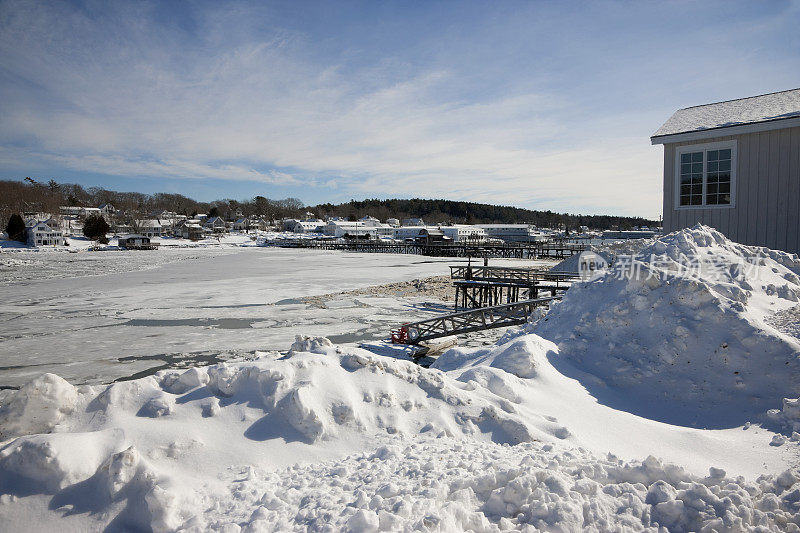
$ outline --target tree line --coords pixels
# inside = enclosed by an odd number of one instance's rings
[[[328,203],[315,206],[309,209],[320,215],[337,216],[355,220],[369,214],[384,221],[388,217],[403,218],[423,218],[426,223],[461,223],[465,224],[512,223],[525,223],[545,228],[555,228],[575,230],[582,226],[600,230],[615,229],[625,230],[640,226],[655,226],[658,222],[638,217],[629,217],[609,215],[589,215],[558,213],[547,210],[531,210],[518,207],[436,199],[369,199],[361,201],[352,200],[346,203],[336,205]]]
[[[200,202],[180,194],[166,193],[147,194],[135,192],[120,192],[97,187],[85,188],[79,184],[38,181],[32,178],[26,178],[22,181],[0,180],[0,222],[5,225],[13,213],[42,212],[57,215],[61,206],[98,207],[107,203],[113,205],[121,214],[123,220],[147,217],[152,212],[165,210],[190,217],[200,214],[209,214],[223,216],[227,213],[241,212],[243,216],[261,216],[271,219],[302,216],[306,209],[303,202],[295,198],[275,200],[260,196],[244,201],[225,199],[208,202]]]
[[[248,200],[223,199],[210,202],[200,202],[180,194],[168,193],[146,194],[134,192],[119,192],[97,187],[85,188],[79,184],[36,181],[32,177],[20,181],[0,180],[0,221],[4,227],[13,213],[42,212],[58,214],[60,206],[85,206],[97,207],[108,202],[122,213],[125,220],[146,216],[157,210],[166,210],[191,217],[201,213],[223,216],[240,212],[244,216],[258,216],[272,220],[303,217],[309,210],[318,217],[333,216],[354,220],[370,215],[384,221],[389,218],[422,218],[429,223],[527,223],[541,227],[577,230],[581,225],[595,229],[630,229],[636,226],[655,226],[655,221],[642,218],[607,215],[589,215],[558,213],[548,210],[532,210],[516,207],[437,199],[369,199],[338,204],[326,203],[308,207],[296,197],[277,200],[258,195]]]

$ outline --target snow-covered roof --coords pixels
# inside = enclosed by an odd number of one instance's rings
[[[489,229],[502,229],[511,228],[515,229],[520,228],[525,228],[525,229],[529,228],[529,224],[519,224],[512,223],[508,224],[476,224],[475,226],[480,228]]]
[[[676,111],[650,138],[653,144],[691,140],[715,136],[744,133],[789,127],[800,126],[800,88],[779,92],[690,107]],[[723,128],[737,128],[737,131],[717,131]],[[681,134],[681,138],[672,137]]]
[[[160,221],[156,220],[146,219],[144,220],[138,220],[137,222],[140,227],[144,228],[153,227],[151,228],[161,227]]]

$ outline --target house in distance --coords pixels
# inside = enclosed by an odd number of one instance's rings
[[[730,239],[744,244],[762,246],[794,253],[800,252],[800,88],[785,91],[680,109],[651,137],[652,144],[664,144],[663,229],[670,232],[702,223],[716,228]]]

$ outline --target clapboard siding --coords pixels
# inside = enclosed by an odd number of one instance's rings
[[[746,244],[764,246],[796,253],[800,252],[800,126],[771,131],[732,136],[725,136],[694,142],[664,144],[664,231],[673,231],[700,223],[706,224],[714,227],[733,240]],[[694,144],[703,144],[729,140],[737,140],[736,188],[733,208],[675,209],[675,155],[677,147]]]

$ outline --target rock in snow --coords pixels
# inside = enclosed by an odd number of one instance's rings
[[[56,375],[44,374],[10,396],[0,412],[0,528],[40,531],[62,528],[83,530],[224,531],[384,530],[495,531],[514,529],[563,531],[590,530],[679,531],[800,530],[800,472],[794,469],[798,412],[797,340],[769,319],[794,305],[800,266],[796,256],[735,245],[709,228],[696,227],[642,245],[635,256],[647,275],[619,278],[620,254],[613,269],[596,280],[576,285],[548,315],[507,335],[490,349],[450,349],[429,369],[352,347],[338,347],[325,338],[298,337],[287,356],[265,352],[252,361],[162,372],[150,377],[103,386],[74,387]],[[747,424],[771,408],[767,421],[786,428],[784,436]],[[653,417],[676,424],[736,428],[707,431],[653,421]],[[709,273],[711,262],[723,272]],[[699,262],[699,271],[684,267]]]

